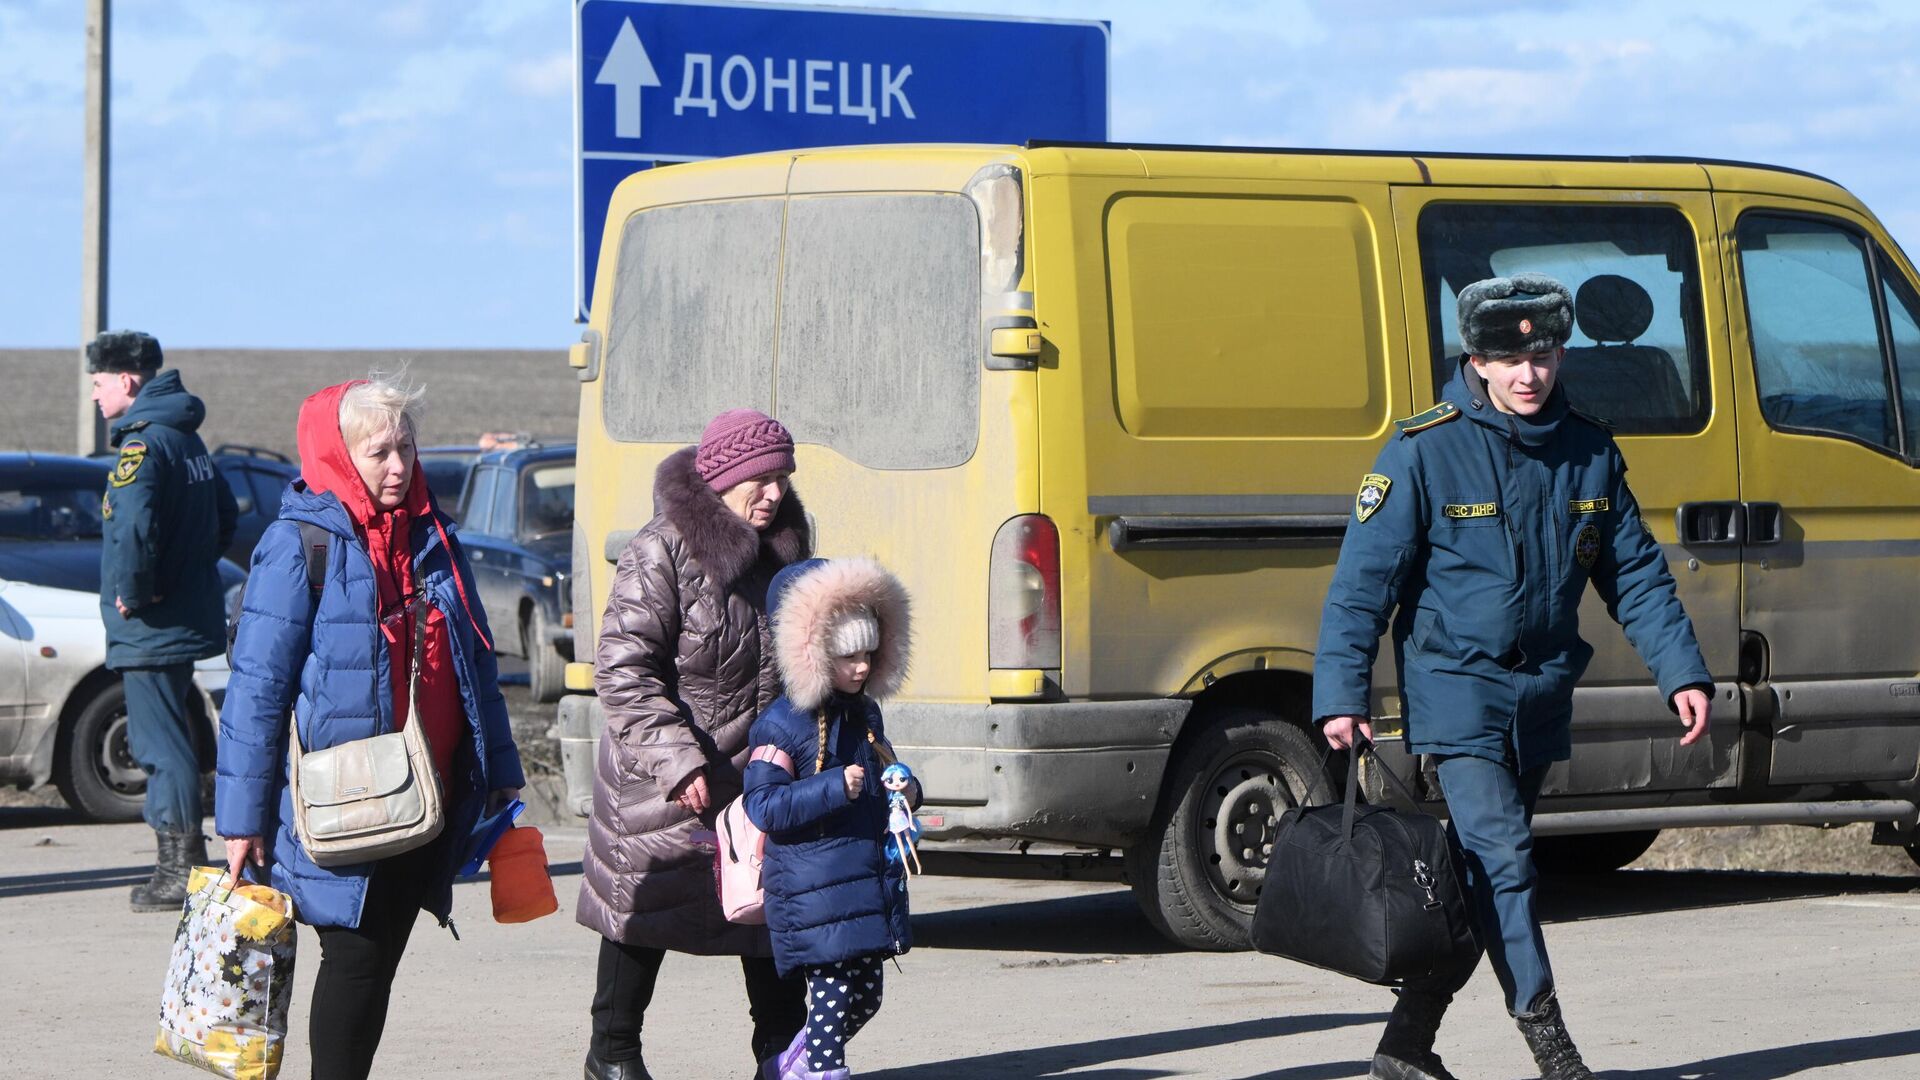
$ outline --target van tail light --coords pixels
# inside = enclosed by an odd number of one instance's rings
[[[1061,665],[1061,604],[1059,538],[1055,524],[1045,515],[1023,515],[1008,520],[997,532],[992,548],[989,571],[989,667],[1003,669],[1058,669]]]

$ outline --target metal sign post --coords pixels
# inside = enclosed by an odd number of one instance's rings
[[[106,327],[108,296],[108,244],[110,101],[109,97],[111,0],[87,0],[85,160],[83,188],[83,240],[77,448],[85,456],[105,449],[105,423],[91,399],[91,377],[87,370],[86,345]]]
[[[1104,141],[1108,130],[1108,26],[1099,22],[733,3],[687,3],[658,0],[578,0],[576,7],[576,318],[586,318],[610,194],[622,178],[659,163],[813,146],[900,142],[1023,143],[1030,140]]]

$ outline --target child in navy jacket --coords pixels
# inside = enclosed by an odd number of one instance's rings
[[[766,1066],[766,1080],[844,1080],[850,1075],[845,1062],[845,1043],[879,1010],[884,960],[911,947],[904,867],[886,856],[887,794],[879,785],[880,772],[895,760],[876,700],[895,692],[905,677],[910,644],[908,598],[899,580],[871,559],[815,560],[791,564],[775,577],[769,589],[775,659],[786,691],[755,721],[749,739],[753,757],[745,773],[746,814],[767,836],[762,882],[776,965],[782,977],[801,970],[807,977],[808,1022],[790,1046]],[[917,783],[909,797],[919,802]]]

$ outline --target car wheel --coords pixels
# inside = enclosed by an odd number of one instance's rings
[[[132,821],[141,818],[148,776],[132,756],[128,740],[126,699],[122,684],[116,680],[105,686],[79,711],[72,724],[64,726],[56,750],[55,779],[64,799],[73,809],[93,820],[115,822]]]
[[[1637,830],[1627,832],[1536,837],[1533,844],[1533,857],[1536,868],[1541,874],[1562,875],[1605,873],[1627,866],[1645,853],[1659,836],[1659,830]]]
[[[1260,894],[1278,820],[1290,807],[1331,802],[1334,792],[1313,741],[1303,730],[1268,712],[1246,707],[1228,707],[1215,714],[1191,742],[1180,749],[1170,766],[1148,839],[1126,852],[1127,875],[1137,902],[1155,928],[1175,942],[1197,950],[1246,950],[1254,908]]]
[[[548,640],[548,625],[542,609],[536,604],[522,623],[522,644],[528,667],[531,696],[539,703],[557,702],[563,694],[566,659],[559,651],[559,646]]]

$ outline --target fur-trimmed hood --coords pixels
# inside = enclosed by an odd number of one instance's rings
[[[811,552],[810,530],[798,491],[789,488],[768,528],[762,533],[731,511],[712,488],[700,476],[695,465],[696,447],[687,447],[669,456],[657,469],[654,490],[656,512],[664,515],[680,533],[693,556],[712,576],[722,590],[742,578],[760,558],[765,547],[779,564],[788,564],[806,558]]]
[[[896,694],[907,676],[911,649],[910,599],[902,583],[874,559],[861,557],[797,562],[780,570],[769,589],[769,609],[773,623],[774,657],[789,701],[799,710],[810,711],[824,703],[833,691],[832,660],[826,641],[838,616],[864,608],[872,612],[879,623],[879,645],[872,655],[871,670],[863,692],[876,700]]]

